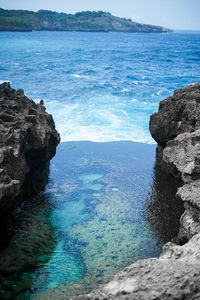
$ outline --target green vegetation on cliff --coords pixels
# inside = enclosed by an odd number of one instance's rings
[[[142,24],[134,22],[130,19],[116,17],[107,12],[99,11],[85,11],[74,14],[59,13],[57,12],[46,10],[40,10],[36,12],[24,10],[5,10],[0,7],[0,31],[22,31],[41,30],[84,31],[103,31],[107,32],[110,31],[133,32],[167,32],[171,30],[160,26]]]

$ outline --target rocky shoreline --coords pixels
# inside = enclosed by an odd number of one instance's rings
[[[161,158],[161,168],[175,178],[177,178],[182,182],[183,186],[178,189],[177,195],[184,203],[185,211],[181,218],[178,239],[180,244],[186,243],[191,237],[200,232],[200,210],[199,212],[200,204],[199,200],[200,190],[199,186],[200,172],[200,83],[198,83],[176,91],[175,91],[173,96],[166,99],[160,103],[159,111],[151,116],[150,125],[150,131],[153,137],[158,143],[157,151]]]
[[[47,222],[42,222],[38,220],[37,225],[44,234],[36,235],[34,242],[31,243],[31,232],[37,232],[37,228],[33,227],[35,216],[31,209],[27,215],[26,224],[21,224],[21,229],[26,233],[23,239],[17,238],[21,236],[15,232],[17,226],[17,218],[14,214],[15,208],[20,211],[19,203],[26,201],[30,203],[36,202],[36,199],[29,200],[44,189],[48,181],[50,159],[55,155],[57,146],[60,140],[59,135],[55,128],[55,124],[51,115],[45,112],[45,108],[42,100],[37,104],[24,95],[23,89],[15,90],[11,88],[9,82],[4,82],[0,87],[0,237],[0,248],[1,252],[0,259],[0,299],[14,299],[15,295],[29,287],[30,283],[25,281],[20,285],[16,285],[16,280],[22,271],[35,266],[36,262],[36,254],[38,251],[45,252],[45,248],[51,250],[48,240],[52,240],[53,245],[53,237],[52,233],[49,229]],[[14,245],[8,253],[5,251],[8,244]],[[15,233],[15,240],[11,239],[14,233]]]
[[[158,144],[157,149],[157,161],[159,161],[161,170],[176,180],[179,180],[181,187],[178,188],[177,195],[184,203],[185,211],[181,217],[178,237],[165,245],[159,258],[152,258],[139,261],[128,267],[116,275],[113,280],[99,289],[89,294],[71,298],[74,299],[133,299],[137,300],[170,299],[186,299],[191,300],[196,299],[200,299],[200,258],[199,254],[200,248],[200,202],[199,198],[200,192],[200,92],[200,83],[198,83],[179,90],[175,91],[173,96],[161,101],[158,112],[152,115],[150,121],[150,132]]]
[[[156,33],[165,33],[173,30],[160,26],[144,24],[135,22],[130,19],[122,18],[111,15],[109,12],[99,11],[85,11],[79,12],[75,14],[59,13],[54,11],[46,10],[40,10],[36,12],[32,11],[24,10],[7,10],[0,8],[0,31],[36,31],[40,30],[59,31],[74,31],[97,32],[107,32],[111,31],[124,32],[142,32],[147,33],[151,32]]]
[[[57,146],[60,140],[59,135],[55,129],[55,125],[52,116],[45,112],[45,108],[42,101],[38,104],[36,104],[25,96],[23,90],[15,90],[11,88],[9,83],[6,82],[0,85],[0,173],[0,214],[4,213],[11,209],[24,199],[32,197],[44,189],[48,180],[49,164],[50,159],[55,155]]]
[[[11,88],[9,83],[6,82],[0,85],[0,215],[1,235],[0,248],[2,248],[8,239],[6,225],[8,218],[7,214],[10,214],[15,207],[22,201],[34,196],[44,189],[48,181],[49,165],[49,161],[55,154],[57,146],[60,140],[59,135],[55,129],[55,125],[52,116],[45,112],[45,108],[42,101],[38,104],[36,104],[25,96],[23,90],[15,90]]]

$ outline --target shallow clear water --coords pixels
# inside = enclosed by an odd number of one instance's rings
[[[155,146],[138,145],[138,149],[133,150],[135,145],[130,142],[107,144],[95,144],[88,142],[73,143],[61,144],[57,155],[53,161],[51,175],[52,181],[48,186],[46,192],[53,202],[54,208],[50,214],[50,221],[53,226],[58,240],[57,245],[47,265],[42,272],[42,276],[47,276],[46,273],[52,273],[46,284],[42,289],[57,287],[67,282],[79,280],[80,288],[88,290],[107,280],[117,271],[131,262],[145,256],[158,255],[160,248],[155,237],[150,230],[147,223],[142,215],[142,209],[145,202],[145,198],[151,182]],[[58,269],[59,276],[55,276],[54,272]],[[73,286],[69,287],[69,293],[73,291]],[[144,150],[141,155],[139,149]],[[149,160],[145,159],[148,153]],[[151,242],[152,247],[148,248]],[[70,254],[71,259],[67,259]],[[41,281],[39,276],[37,281]]]
[[[159,255],[162,245],[176,235],[179,225],[177,221],[182,211],[175,203],[173,198],[175,191],[170,195],[166,205],[162,205],[163,198],[158,197],[164,187],[159,186],[158,171],[152,188],[153,167],[155,160],[155,145],[150,145],[123,141],[108,143],[76,142],[61,143],[58,147],[57,155],[53,159],[51,165],[50,180],[46,190],[33,200],[22,203],[21,207],[15,211],[13,223],[13,235],[9,245],[0,254],[0,299],[16,299],[18,295],[24,299],[64,299],[68,296],[87,292],[112,278],[116,272],[128,265],[140,259]],[[166,190],[170,191],[168,181],[167,176],[164,180]],[[155,199],[159,204],[155,210]]]
[[[199,81],[200,57],[200,33],[178,32],[163,34],[149,34],[115,33],[53,32],[0,32],[0,80],[9,80],[14,88],[23,88],[26,94],[34,99],[43,98],[48,111],[53,114],[58,129],[61,134],[62,141],[73,141],[84,140],[101,141],[129,140],[152,143],[148,128],[149,116],[157,109],[159,101],[172,94],[174,89],[181,88],[191,83]]]

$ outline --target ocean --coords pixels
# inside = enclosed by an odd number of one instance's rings
[[[171,95],[174,90],[199,81],[200,57],[200,32],[175,32],[164,34],[123,33],[115,32],[106,33],[66,32],[51,32],[40,31],[36,32],[0,32],[0,81],[10,81],[13,88],[22,88],[28,96],[37,101],[42,98],[48,111],[53,115],[57,128],[61,135],[62,141],[74,141],[87,140],[99,142],[126,140],[148,143],[153,143],[148,127],[149,116],[158,109],[159,101]]]
[[[10,228],[12,235],[10,242],[0,254],[0,299],[31,299],[44,300],[65,299],[70,296],[88,292],[111,279],[117,271],[140,259],[159,256],[163,244],[177,235],[180,217],[183,211],[183,205],[175,198],[176,186],[167,175],[160,172],[159,167],[155,162],[155,143],[149,133],[149,116],[158,109],[159,101],[171,95],[174,90],[199,81],[200,59],[200,32],[176,32],[164,34],[123,33],[49,32],[0,32],[0,82],[9,81],[14,89],[22,88],[27,96],[38,102],[43,99],[48,113],[52,114],[62,142],[58,147],[56,156],[52,159],[48,184],[45,190],[32,200],[26,199],[13,213]]]

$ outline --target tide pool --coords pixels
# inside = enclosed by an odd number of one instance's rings
[[[57,153],[51,163],[50,179],[45,191],[31,201],[24,202],[15,212],[13,234],[10,244],[0,254],[0,265],[1,299],[7,299],[6,296],[10,295],[11,299],[33,299],[37,300],[52,299],[65,299],[70,296],[88,292],[111,279],[116,272],[138,260],[149,257],[155,257],[159,255],[162,245],[176,235],[179,225],[176,221],[182,212],[181,207],[177,206],[173,199],[175,191],[172,192],[166,206],[158,203],[161,199],[162,189],[159,185],[159,171],[154,176],[155,150],[155,145],[150,145],[125,141],[123,142],[101,143],[85,142],[70,142],[62,143],[58,146]],[[169,182],[166,176],[164,180],[167,191]],[[156,202],[159,209],[153,209]]]

